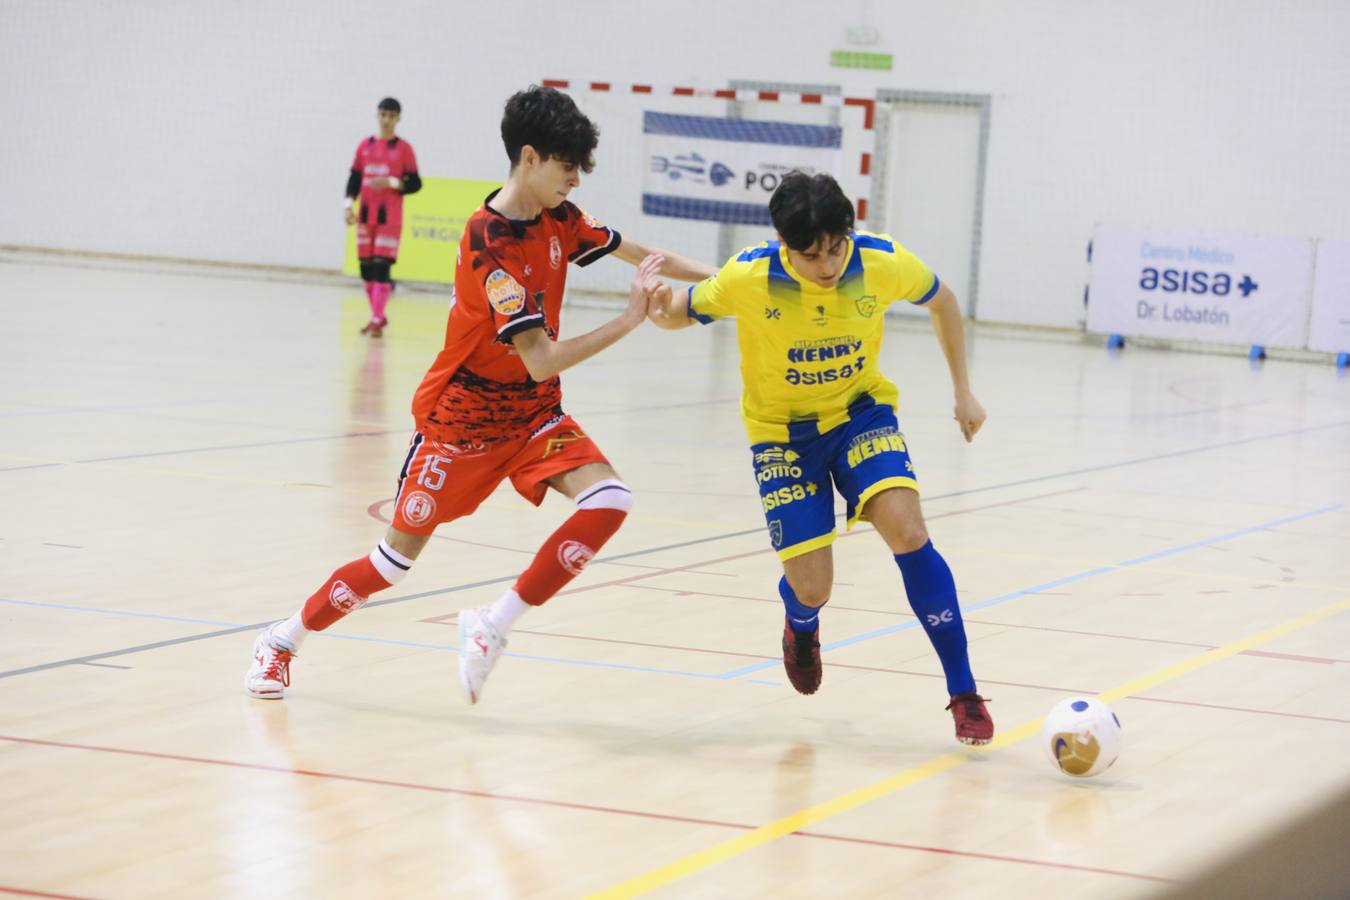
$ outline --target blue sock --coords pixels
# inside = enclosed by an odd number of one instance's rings
[[[967,639],[959,606],[953,576],[946,562],[929,541],[917,551],[895,555],[912,609],[918,617],[940,659],[946,678],[949,695],[955,695],[976,690],[968,659]]]
[[[795,632],[801,634],[809,634],[818,631],[818,622],[819,608],[808,606],[799,602],[785,575],[779,581],[779,592],[784,604],[790,628]]]

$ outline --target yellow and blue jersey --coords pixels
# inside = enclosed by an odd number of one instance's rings
[[[853,411],[877,405],[896,406],[899,389],[880,372],[877,359],[884,332],[884,312],[892,302],[926,303],[938,292],[939,280],[922,261],[888,236],[858,232],[849,235],[844,273],[835,287],[825,288],[796,273],[789,264],[787,248],[776,240],[739,252],[714,276],[689,288],[688,316],[705,324],[720,318],[736,318],[743,384],[742,413],[751,444],[797,440],[826,432],[850,420]]]

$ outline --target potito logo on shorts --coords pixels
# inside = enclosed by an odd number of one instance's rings
[[[485,282],[485,290],[490,304],[498,313],[508,316],[514,315],[523,309],[525,300],[525,289],[510,274],[500,268],[487,275]]]
[[[754,454],[757,481],[762,484],[781,478],[801,478],[802,469],[794,464],[800,459],[800,455],[790,448],[776,447],[768,447]]]

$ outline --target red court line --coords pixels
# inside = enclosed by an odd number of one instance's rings
[[[1328,658],[1255,650],[1244,650],[1242,655],[1306,662],[1325,664],[1333,664],[1347,661],[1333,658]]]
[[[1118,870],[976,852],[972,851],[957,851],[946,848],[832,835],[813,832],[796,831],[792,833],[798,836],[884,847],[963,857],[1033,865],[1068,870],[1146,880],[1163,883],[1179,883],[1178,879],[1168,878]]]
[[[292,775],[442,794],[620,815],[660,821],[675,822],[750,831],[758,827],[747,824],[529,797],[332,773],[270,765],[165,753],[0,735],[0,740],[31,745],[98,752]],[[859,838],[815,832],[797,831],[794,836],[957,857],[990,860],[1155,881],[1172,881],[1160,877],[1116,870],[1088,867],[1041,860]],[[64,898],[64,895],[47,894],[14,890],[31,896]]]
[[[674,574],[705,566],[771,553],[771,549],[766,548],[712,559],[675,567],[658,570],[621,579],[588,585],[559,592],[556,596],[564,596],[611,586],[621,585],[661,575]],[[993,503],[978,507],[974,507],[926,516],[927,521],[1022,503],[1087,490],[1081,486],[1051,492],[1044,494]],[[840,535],[840,539],[855,537],[864,533],[871,533],[872,529],[860,529]]]
[[[778,656],[625,640],[584,635],[578,635],[513,628],[513,633],[667,650],[761,660],[777,660]],[[1212,704],[1191,701],[1167,700],[1134,695],[1132,699],[1266,715],[1323,721],[1350,723],[1350,719],[1345,719]],[[1100,692],[1094,689],[1076,688],[980,678],[981,685],[1003,686],[1067,694],[1094,695]],[[945,678],[943,674],[855,664],[825,662],[824,668],[872,672],[935,679]],[[447,624],[428,619],[419,621],[435,624]],[[1190,645],[1211,649],[1208,645]]]
[[[1291,713],[1204,703],[1195,701],[1187,701],[1139,696],[1133,696],[1127,699],[1159,703],[1250,713],[1257,713],[1267,715],[1350,724],[1350,719]]]
[[[752,830],[755,826],[689,817],[646,812],[596,805],[501,794],[491,792],[398,781],[281,766],[148,751],[0,735],[0,740],[32,745],[168,760],[239,769],[277,773],[376,786],[398,788],[433,793],[521,803],[542,806],[612,814],[659,820]]]
[[[1147,637],[1087,631],[1026,624],[1001,622],[979,619],[963,618],[966,623],[1014,629],[1043,631],[1149,643],[1191,647],[1208,650],[1219,645]],[[704,596],[728,599],[739,599],[771,604],[780,604],[781,600],[756,597],[644,585],[631,585],[636,589],[665,592],[680,595]],[[1238,655],[1246,655],[1323,664],[1350,662],[1342,659],[1296,655],[1255,650],[1247,650]],[[828,609],[861,612],[903,618],[914,618],[913,614],[898,610],[883,610],[844,606],[830,603]],[[435,618],[418,621],[435,622]],[[1037,592],[1038,596],[1048,592]]]

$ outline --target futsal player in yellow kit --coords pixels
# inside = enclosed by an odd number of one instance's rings
[[[737,324],[743,384],[742,411],[770,538],[784,568],[778,588],[787,612],[782,642],[785,671],[799,693],[814,694],[821,681],[819,615],[833,584],[834,490],[846,500],[848,527],[863,519],[873,525],[894,556],[909,601],[942,662],[958,740],[968,744],[988,744],[995,729],[970,670],[966,637],[952,572],[929,538],[921,511],[916,478],[896,416],[898,390],[877,366],[887,306],[905,301],[928,309],[951,373],[955,394],[955,419],[969,442],[987,417],[968,386],[961,311],[955,296],[919,259],[889,237],[855,231],[853,206],[831,176],[793,173],[784,178],[770,200],[770,215],[779,238],[745,250],[728,261],[716,275],[677,293],[659,281],[650,285],[652,321],[668,330],[732,317]]]

